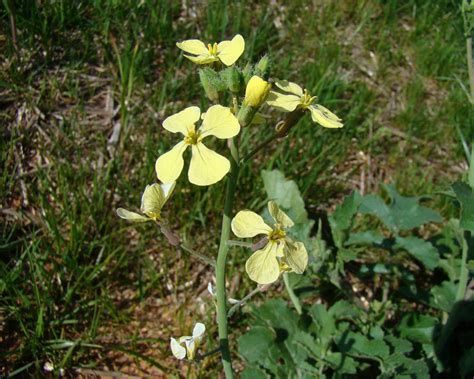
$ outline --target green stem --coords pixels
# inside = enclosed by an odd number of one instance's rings
[[[464,234],[462,241],[462,253],[461,264],[460,275],[457,292],[456,297],[456,301],[460,301],[464,299],[465,295],[468,278],[468,270],[466,266],[467,262],[468,245],[466,236]]]
[[[291,287],[289,282],[288,275],[287,273],[284,273],[283,276],[284,283],[288,294],[299,316],[300,315],[302,314],[302,307],[300,302],[298,298]]]
[[[237,303],[232,306],[229,310],[227,317],[229,318],[242,306],[251,298],[255,295],[261,292],[263,290],[259,287],[257,287],[243,298]]]
[[[229,247],[227,243],[229,239],[233,205],[238,177],[239,171],[237,148],[231,139],[230,141],[231,155],[231,169],[227,181],[226,193],[224,206],[224,210],[216,268],[216,287],[217,315],[219,339],[222,361],[226,379],[233,378],[233,374],[230,351],[229,348],[226,304],[225,271],[226,265],[226,259]]]
[[[466,37],[467,57],[467,61],[469,77],[470,89],[470,95],[471,93],[470,100],[473,105],[474,103],[474,60],[473,41],[472,37],[468,37],[467,39]]]
[[[216,262],[212,259],[192,249],[186,245],[184,244],[180,244],[180,247],[187,252],[193,256],[201,260],[205,263],[215,267],[216,266]]]

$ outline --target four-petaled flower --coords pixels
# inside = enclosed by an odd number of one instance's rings
[[[304,272],[308,262],[308,255],[304,244],[293,240],[287,236],[286,229],[291,228],[294,224],[292,220],[282,211],[274,201],[269,201],[268,206],[269,212],[275,222],[273,227],[266,224],[261,216],[251,211],[247,210],[239,211],[232,221],[231,225],[233,233],[240,238],[250,238],[259,235],[266,235],[265,246],[261,249],[256,251],[246,262],[246,271],[251,279],[260,284],[268,284],[277,280],[281,272],[286,271],[290,271],[300,274]]]
[[[308,110],[311,114],[312,120],[324,127],[329,128],[339,128],[343,127],[342,120],[329,110],[321,105],[315,103],[317,96],[311,96],[306,89],[304,90],[297,84],[287,81],[277,81],[275,84],[283,93],[272,91],[270,93],[267,100],[267,104],[280,110],[286,112],[292,112],[297,109]]]
[[[200,344],[206,329],[204,324],[200,323],[196,323],[192,332],[192,336],[183,336],[177,339],[173,338],[170,339],[170,345],[172,353],[177,359],[182,360],[187,356],[187,360],[193,360],[195,356],[196,350]]]
[[[151,185],[147,185],[142,197],[140,210],[142,214],[130,211],[123,208],[118,208],[116,211],[118,216],[124,219],[135,222],[157,221],[161,221],[161,209],[169,198],[175,186],[175,181],[164,184],[160,184],[156,183]]]
[[[223,41],[219,43],[209,44],[205,45],[202,41],[195,39],[191,39],[176,43],[177,47],[186,52],[193,55],[184,55],[185,57],[198,64],[208,64],[214,62],[220,61],[227,66],[230,66],[236,62],[243,52],[245,47],[245,42],[243,38],[239,33],[230,41]]]
[[[217,104],[209,108],[203,117],[202,125],[197,131],[194,124],[201,119],[201,110],[195,106],[187,108],[180,112],[165,119],[162,127],[173,133],[181,133],[185,138],[173,147],[170,151],[164,154],[157,159],[155,167],[158,178],[163,182],[171,182],[176,180],[182,172],[184,163],[182,155],[189,145],[192,149],[192,155],[189,167],[188,176],[190,182],[196,185],[205,186],[213,184],[219,181],[226,175],[230,168],[230,161],[223,156],[207,148],[201,141],[206,137],[212,135],[220,139],[227,139],[236,136],[241,129],[238,121],[229,108]]]

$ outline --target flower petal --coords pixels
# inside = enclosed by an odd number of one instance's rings
[[[204,54],[197,56],[192,56],[184,54],[184,56],[193,62],[199,64],[207,64],[218,61],[219,59],[216,57],[212,55],[207,53],[208,54]]]
[[[231,112],[230,108],[219,105],[213,105],[206,112],[201,126],[199,130],[202,138],[211,135],[221,139],[231,138],[237,135],[240,130],[240,126],[238,120]]]
[[[230,41],[223,41],[218,44],[217,49],[217,56],[225,65],[229,66],[233,64],[242,54],[245,48],[245,42],[243,38],[239,33]]]
[[[195,356],[197,341],[194,340],[194,338],[190,338],[185,341],[185,342],[187,353],[187,357],[189,360],[193,360]]]
[[[267,100],[267,104],[281,111],[287,112],[291,112],[295,110],[301,103],[300,97],[293,95],[285,95],[274,91],[270,91]]]
[[[306,248],[302,242],[295,242],[287,238],[286,241],[286,245],[284,251],[284,259],[289,267],[293,270],[291,271],[298,274],[302,274],[306,268],[308,261],[308,254]]]
[[[143,222],[150,221],[150,219],[149,218],[134,212],[127,210],[123,208],[119,208],[115,211],[120,218],[125,219],[129,221],[136,222]]]
[[[169,183],[164,183],[160,184],[162,190],[165,197],[165,202],[168,200],[174,190],[176,183],[174,180],[173,182]]]
[[[183,140],[177,144],[168,152],[160,156],[157,160],[155,166],[156,173],[159,180],[165,183],[173,182],[178,178],[182,171],[184,163],[182,156],[187,147],[187,145]]]
[[[283,226],[283,228],[290,228],[294,226],[294,222],[280,209],[275,201],[269,201],[268,204],[268,208],[271,215],[275,221]]]
[[[260,284],[267,284],[275,282],[278,278],[280,273],[278,261],[276,257],[276,250],[278,245],[276,243],[270,242],[261,250],[256,251],[246,262],[246,270],[251,280],[252,280]]]
[[[285,81],[276,81],[275,85],[279,88],[284,91],[298,96],[302,96],[303,94],[303,90],[298,84],[284,80]]]
[[[188,53],[196,55],[207,54],[209,53],[209,51],[205,44],[201,41],[196,39],[189,39],[191,40],[187,40],[180,42],[176,42],[176,46],[182,50]]]
[[[312,119],[315,122],[326,128],[342,128],[343,125],[340,118],[326,108],[318,104],[312,105],[308,107],[311,113]]]
[[[186,354],[186,349],[182,346],[173,338],[171,338],[170,341],[170,345],[172,353],[177,359],[181,360],[185,358]]]
[[[251,211],[247,210],[243,210],[238,212],[231,222],[231,227],[233,232],[237,237],[242,238],[250,238],[260,234],[264,234],[268,235],[273,229],[265,223],[262,217],[255,213]]]
[[[152,185],[147,185],[147,186],[142,196],[141,211],[151,217],[154,217],[159,215],[163,206],[165,202],[165,196],[160,185],[156,183]]]
[[[226,175],[230,168],[230,163],[227,158],[207,148],[203,143],[200,142],[192,146],[192,156],[189,168],[188,175],[189,181],[195,185],[206,186],[213,184],[221,180]]]
[[[166,118],[163,122],[163,127],[167,130],[173,133],[179,132],[186,136],[190,131],[195,131],[195,124],[200,118],[200,111],[199,107],[191,106],[173,115]]]
[[[192,337],[200,341],[200,340],[205,332],[206,329],[204,324],[202,323],[196,323],[196,325],[195,325],[192,333]]]

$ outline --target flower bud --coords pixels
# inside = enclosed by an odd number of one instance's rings
[[[270,74],[270,62],[271,64],[269,57],[265,54],[260,60],[255,67],[255,74],[262,77],[263,79],[267,80]]]
[[[204,68],[199,70],[199,74],[200,80],[207,97],[212,101],[217,101],[219,98],[219,93],[222,89],[222,82],[217,72],[210,68]]]
[[[227,87],[230,91],[234,93],[238,93],[242,87],[243,83],[243,77],[241,73],[236,67],[232,66],[233,67],[229,67],[221,72],[221,76]]]
[[[266,99],[269,93],[271,86],[268,82],[255,75],[249,80],[247,85],[245,93],[244,104],[256,108],[260,107]]]

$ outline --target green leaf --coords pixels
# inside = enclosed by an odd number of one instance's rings
[[[289,308],[287,306],[286,302],[281,299],[271,299],[259,307],[254,309],[252,313],[256,316],[263,325],[270,326],[275,329],[285,329],[290,334],[295,333],[298,329],[298,315]]]
[[[267,379],[270,377],[265,374],[265,372],[255,367],[248,367],[242,371],[241,375],[241,379]]]
[[[275,339],[276,335],[274,331],[268,328],[260,326],[254,326],[250,331],[245,334],[238,339],[238,350],[241,355],[250,363],[258,362],[266,358],[269,348],[272,344]]]
[[[317,331],[316,335],[321,341],[324,346],[328,345],[331,341],[336,328],[334,320],[331,314],[328,312],[323,304],[315,304],[309,309],[309,313],[316,325]]]
[[[407,379],[412,377],[417,378],[429,378],[429,368],[423,360],[414,360],[407,357],[401,354],[397,353],[388,357],[384,362],[387,370],[392,372],[396,378],[402,378],[408,378]]]
[[[444,281],[441,285],[435,286],[430,290],[432,297],[430,303],[430,305],[436,308],[449,313],[451,310],[455,302],[457,287],[455,283],[448,281]]]
[[[384,187],[389,195],[391,200],[389,206],[377,195],[368,195],[363,198],[359,211],[362,213],[372,214],[379,218],[388,228],[397,233],[404,230],[409,230],[430,222],[440,222],[443,220],[439,213],[431,209],[419,204],[421,197],[406,197],[402,196],[398,193],[393,185],[385,185]]]
[[[434,328],[437,325],[438,321],[436,318],[430,316],[413,313],[405,316],[402,320],[398,328],[401,334],[401,336],[415,342],[419,342],[425,344],[432,344],[432,336]]]
[[[328,217],[335,243],[339,248],[343,246],[344,243],[347,238],[348,231],[352,226],[354,218],[357,212],[360,205],[362,199],[361,195],[357,192],[353,192],[350,196],[345,197],[343,203],[337,206],[334,212]]]
[[[466,184],[461,182],[456,182],[452,187],[461,206],[460,227],[469,231],[474,232],[474,194],[472,189]]]
[[[404,249],[414,257],[420,261],[427,269],[432,270],[438,265],[439,259],[439,254],[437,250],[431,243],[416,237],[396,237],[394,249]]]
[[[346,243],[346,245],[382,245],[385,237],[376,232],[371,230],[369,231],[354,233],[352,233]]]
[[[265,189],[269,198],[276,201],[279,206],[282,207],[295,224],[308,222],[307,211],[306,213],[304,202],[296,183],[291,180],[287,180],[282,172],[277,170],[268,171],[263,169],[261,174],[263,179]]]
[[[343,334],[340,338],[337,343],[341,351],[342,352],[346,352],[355,355],[363,357],[371,357],[375,356],[383,358],[388,356],[390,354],[390,350],[387,344],[383,340],[373,339],[371,340],[364,336],[364,335],[353,332],[349,332]]]
[[[385,337],[385,340],[391,345],[393,349],[393,353],[404,354],[411,352],[413,350],[413,346],[408,340],[404,339],[398,338],[392,335],[390,335]]]
[[[336,369],[338,374],[356,374],[358,365],[354,359],[348,356],[338,352],[330,352],[324,358],[325,362],[329,364],[335,371]]]

